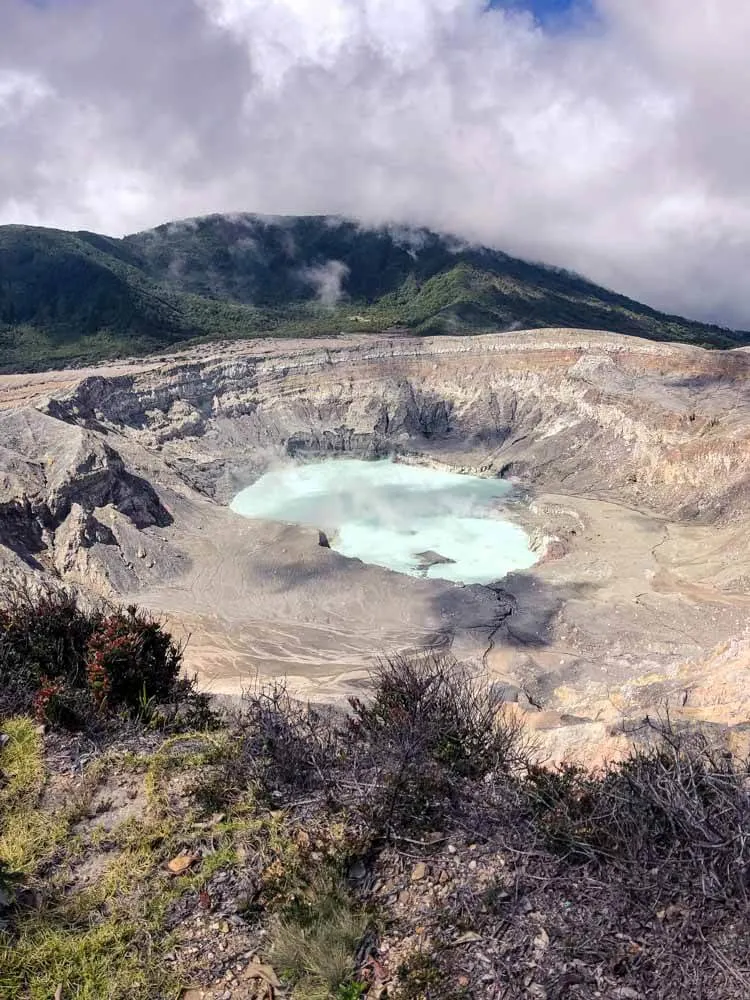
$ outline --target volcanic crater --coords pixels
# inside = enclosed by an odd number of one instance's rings
[[[750,350],[712,351],[597,332],[551,329],[474,337],[343,336],[326,340],[263,340],[204,345],[173,355],[57,372],[0,376],[0,559],[7,573],[45,575],[98,596],[143,604],[165,615],[178,634],[191,636],[185,659],[205,689],[234,696],[257,677],[284,676],[295,691],[313,699],[337,701],[365,686],[373,659],[389,652],[439,646],[489,674],[537,731],[548,756],[593,759],[627,744],[631,728],[658,711],[727,728],[740,740],[748,713],[750,570],[748,478],[750,474]],[[502,513],[526,531],[539,561],[487,584],[459,584],[397,573],[338,554],[317,528],[240,517],[228,507],[234,495],[278,463],[335,458],[381,458],[504,480],[511,486]]]

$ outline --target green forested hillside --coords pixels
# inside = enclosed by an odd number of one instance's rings
[[[89,361],[162,349],[199,338],[308,335],[406,328],[417,334],[469,333],[555,326],[590,328],[713,346],[731,346],[748,342],[750,336],[663,314],[564,271],[526,262],[490,249],[466,246],[423,229],[365,229],[351,221],[322,217],[273,218],[244,216],[215,216],[169,224],[119,240],[95,234],[18,226],[0,227],[0,368],[10,370]]]

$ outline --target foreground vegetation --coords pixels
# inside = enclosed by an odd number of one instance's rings
[[[382,331],[397,327],[418,334],[453,334],[564,326],[603,330],[716,347],[732,347],[748,341],[747,335],[664,314],[586,281],[575,274],[519,260],[495,251],[463,245],[425,230],[366,230],[346,220],[321,218],[266,219],[253,216],[214,216],[161,227],[120,240],[84,232],[76,233],[22,226],[0,226],[0,370],[33,369],[143,354],[215,338],[271,336],[282,337]]]
[[[444,655],[388,659],[375,670],[369,699],[352,702],[347,713],[300,705],[280,685],[249,691],[238,709],[213,713],[177,675],[180,652],[160,625],[134,609],[82,609],[70,594],[12,592],[0,619],[0,657],[7,694],[0,709],[0,997],[118,999],[210,996],[353,1000],[362,996],[428,1000],[472,998],[731,998],[749,995],[750,767],[699,733],[645,720],[628,757],[593,774],[578,768],[539,765],[520,721],[489,687]],[[62,687],[50,697],[50,680]]]

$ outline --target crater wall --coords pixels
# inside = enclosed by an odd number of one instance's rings
[[[224,500],[276,456],[348,451],[359,454],[404,453],[515,478],[540,488],[558,488],[651,508],[681,519],[712,521],[747,512],[750,465],[748,376],[750,352],[712,352],[603,334],[539,331],[530,334],[422,340],[405,339],[247,344],[203,351],[127,374],[99,373],[82,378],[70,391],[55,395],[45,406],[47,413],[66,422],[126,435],[172,462],[196,487]]]

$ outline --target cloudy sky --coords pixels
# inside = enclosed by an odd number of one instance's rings
[[[427,224],[522,255],[579,270],[595,280],[663,308],[750,329],[750,4],[743,0],[433,0],[0,0],[0,223],[19,222],[122,234],[173,219],[214,212],[325,213],[352,215],[367,221]]]

